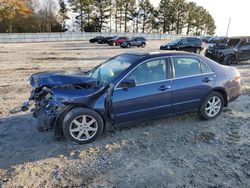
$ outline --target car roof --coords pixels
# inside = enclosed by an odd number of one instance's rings
[[[137,64],[143,61],[145,61],[156,58],[165,57],[177,56],[190,57],[194,57],[199,59],[206,63],[213,71],[218,70],[223,70],[224,68],[224,66],[206,57],[202,56],[198,54],[186,52],[176,51],[173,51],[169,52],[163,52],[165,53],[159,52],[147,52],[149,53],[141,52],[127,52],[123,54],[126,55],[137,56],[137,61],[133,63]]]
[[[123,54],[138,56],[141,56],[141,58],[149,59],[158,57],[169,56],[186,56],[184,55],[193,56],[200,57],[199,55],[192,53],[186,52],[175,51],[171,52],[163,52],[165,53],[159,52],[127,52]]]
[[[250,38],[250,36],[237,36],[233,37],[229,37],[229,39],[241,39]]]
[[[201,39],[198,37],[183,37],[180,39]]]

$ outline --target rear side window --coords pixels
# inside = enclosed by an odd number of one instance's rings
[[[191,38],[189,39],[188,40],[188,44],[193,45],[197,44],[196,43],[196,39]]]
[[[174,73],[175,78],[178,78],[190,76],[203,74],[212,72],[210,68],[199,60],[200,59],[189,57],[173,57],[172,59],[173,63]]]

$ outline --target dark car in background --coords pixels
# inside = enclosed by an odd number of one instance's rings
[[[173,52],[171,53],[125,53],[111,58],[88,72],[77,72],[73,73],[61,72],[50,72],[33,74],[30,79],[31,85],[33,89],[29,100],[26,104],[26,110],[33,103],[33,116],[37,118],[39,126],[42,130],[53,129],[56,137],[64,136],[69,140],[81,144],[92,142],[101,135],[104,130],[112,130],[113,126],[133,123],[156,118],[189,112],[198,112],[203,120],[210,120],[216,118],[227,104],[236,99],[240,94],[240,75],[236,68],[228,66],[221,65],[205,57],[189,53],[179,52]]]
[[[205,36],[201,38],[202,41],[206,43],[210,42],[208,41],[213,37],[211,36]]]
[[[100,40],[104,38],[103,36],[98,36],[89,40],[90,43],[95,43],[99,41],[97,40]]]
[[[147,39],[143,37],[135,37],[131,38],[131,39],[121,43],[120,47],[125,48],[130,48],[131,46],[135,46],[144,48],[145,47],[147,43]]]
[[[108,44],[112,46],[117,46],[115,45],[120,46],[120,44],[124,42],[129,40],[129,38],[127,37],[116,37],[108,41]]]
[[[217,43],[216,45],[208,47],[205,52],[205,56],[218,62],[222,64],[230,65],[234,63],[238,63],[239,61],[243,61],[250,60],[250,37],[233,37],[231,38],[227,38],[229,39],[225,42],[221,43]]]
[[[226,43],[228,38],[226,37],[222,37],[214,36],[216,37],[212,37],[206,42],[213,45],[217,44],[221,44]]]
[[[183,37],[162,45],[160,47],[161,50],[173,50],[182,51],[198,53],[199,54],[204,48],[204,47],[203,43],[201,39],[197,37]]]
[[[114,36],[110,37],[105,37],[97,40],[97,43],[100,44],[107,44],[109,40],[110,40],[116,37],[117,36]]]

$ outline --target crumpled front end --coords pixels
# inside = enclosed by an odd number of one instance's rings
[[[58,117],[73,104],[84,105],[89,101],[90,97],[98,93],[101,88],[97,89],[97,80],[86,76],[81,72],[75,72],[70,74],[66,72],[45,72],[43,73],[39,73],[33,74],[30,78],[30,84],[32,88],[31,94],[28,101],[23,104],[20,111],[27,111],[30,109],[34,116],[38,121],[38,125],[39,130],[44,131],[53,128],[55,124]]]
[[[63,112],[66,107],[66,105],[59,101],[54,94],[51,89],[49,89],[45,87],[42,88],[39,88],[33,89],[29,100],[34,102],[32,103],[34,103],[32,110],[31,108],[31,112],[33,112],[33,117],[37,118],[38,122],[38,127],[40,131],[45,131],[47,130],[52,129],[57,117]]]

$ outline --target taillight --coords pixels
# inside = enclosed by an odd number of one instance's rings
[[[241,76],[236,76],[235,79],[235,81],[240,81],[241,80]]]

